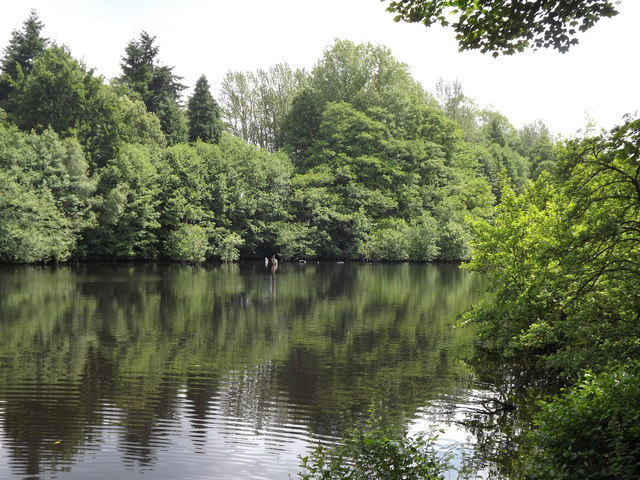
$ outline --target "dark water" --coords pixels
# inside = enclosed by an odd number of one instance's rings
[[[122,265],[49,268],[29,267],[0,267],[0,479],[42,479],[133,478],[176,479],[285,479],[296,476],[300,456],[319,442],[331,442],[351,419],[365,413],[373,403],[382,407],[389,422],[419,430],[439,420],[437,411],[448,399],[472,395],[469,367],[461,360],[470,350],[474,332],[452,327],[456,316],[481,297],[483,279],[451,265],[282,264],[274,274],[259,263],[210,267]],[[453,428],[444,437],[461,434]]]

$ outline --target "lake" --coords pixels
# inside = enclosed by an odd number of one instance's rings
[[[295,479],[300,457],[319,443],[334,442],[344,428],[375,405],[390,424],[421,430],[435,424],[442,426],[455,415],[455,407],[488,386],[477,385],[465,359],[473,347],[474,331],[454,327],[457,317],[483,296],[484,278],[451,265],[393,264],[281,263],[275,272],[260,262],[208,266],[117,264],[41,267],[36,266],[0,267],[0,479],[81,479],[96,478],[141,479]],[[464,440],[463,429],[447,427],[441,442]]]

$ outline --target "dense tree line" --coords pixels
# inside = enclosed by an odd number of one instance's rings
[[[0,261],[29,262],[99,259],[167,259],[198,262],[214,257],[228,262],[243,257],[321,258],[383,260],[459,260],[469,258],[470,233],[466,219],[489,219],[505,180],[521,190],[527,178],[553,166],[555,153],[552,137],[540,122],[517,131],[502,114],[479,109],[462,92],[459,84],[442,87],[438,100],[423,89],[386,47],[339,40],[329,46],[310,72],[295,70],[285,64],[254,72],[229,72],[222,82],[219,104],[203,75],[186,102],[182,98],[185,87],[172,67],[161,64],[156,38],[145,32],[127,44],[121,60],[122,74],[108,82],[74,58],[69,50],[41,36],[43,26],[34,11],[20,30],[15,30],[0,62],[0,158],[2,177]]]

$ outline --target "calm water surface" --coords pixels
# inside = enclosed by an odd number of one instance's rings
[[[79,479],[98,478],[141,479],[295,479],[300,457],[319,442],[332,442],[351,420],[366,413],[373,402],[383,409],[389,422],[418,430],[451,417],[451,410],[441,406],[463,402],[479,388],[470,379],[471,373],[462,360],[472,346],[473,332],[453,327],[455,317],[481,298],[484,279],[450,265],[283,264],[273,273],[258,262],[207,267],[131,265],[60,267],[0,267],[0,479]],[[463,438],[465,433],[451,428],[444,437]]]

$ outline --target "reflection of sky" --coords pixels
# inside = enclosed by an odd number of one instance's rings
[[[65,479],[80,479],[103,478],[106,472],[120,480],[140,478],[141,474],[153,476],[153,472],[162,472],[162,478],[199,479],[244,479],[267,480],[296,478],[301,457],[319,440],[313,440],[308,429],[300,418],[299,406],[293,413],[292,407],[283,400],[273,399],[254,416],[245,411],[240,416],[229,413],[228,396],[234,386],[231,376],[224,383],[217,396],[210,399],[206,418],[196,418],[185,389],[177,394],[177,404],[171,417],[154,420],[148,445],[143,445],[126,439],[124,425],[126,414],[112,405],[103,403],[101,410],[103,421],[93,434],[93,442],[87,442],[75,458],[65,460],[48,458],[58,472],[37,476],[42,480],[59,477],[61,471],[67,470],[61,476]],[[457,475],[456,471],[461,465],[463,452],[470,452],[472,441],[468,432],[461,425],[452,422],[464,419],[463,411],[477,393],[467,392],[461,396],[451,396],[420,409],[409,428],[410,434],[438,431],[438,451],[454,453],[453,468],[445,477],[453,480]],[[0,465],[0,478],[9,478],[16,473],[7,463]],[[10,458],[6,443],[0,436],[0,458]],[[45,471],[51,466],[43,465]]]
[[[309,444],[308,432],[299,425],[291,424],[276,425],[257,432],[255,427],[237,418],[213,415],[201,429],[194,429],[187,405],[183,405],[174,411],[174,419],[158,421],[154,426],[154,435],[148,447],[125,443],[121,424],[122,413],[108,408],[111,419],[103,424],[97,444],[84,446],[77,457],[63,467],[60,459],[50,459],[58,471],[68,470],[61,476],[66,479],[104,478],[107,471],[110,477],[119,479],[140,478],[141,474],[153,476],[153,472],[162,472],[162,478],[191,479],[264,479],[289,478],[298,472],[299,456],[304,454]],[[9,464],[2,462],[0,466],[0,478],[10,478],[20,470],[19,466],[13,470]],[[8,449],[0,437],[0,458],[10,458]],[[153,459],[152,464],[142,466],[137,454]],[[59,473],[48,472],[37,476],[41,479],[60,477]],[[52,465],[43,465],[46,471]]]
[[[0,462],[0,478],[9,478],[11,471],[7,463],[5,462]],[[5,447],[5,440],[3,435],[0,435],[0,459],[4,459],[9,458],[7,449]],[[4,402],[3,400],[0,400],[0,418],[4,418],[4,410],[1,406]]]
[[[103,478],[106,472],[118,480],[137,479],[143,474],[152,477],[154,472],[162,472],[162,478],[199,479],[244,479],[267,480],[296,478],[299,468],[300,459],[313,445],[306,427],[282,417],[282,411],[287,409],[286,405],[272,405],[273,418],[263,419],[262,428],[238,417],[225,414],[217,399],[212,399],[207,420],[194,419],[185,396],[180,394],[181,402],[170,419],[160,419],[154,424],[152,438],[148,447],[126,443],[122,429],[123,413],[109,405],[103,405],[103,412],[107,417],[101,428],[97,444],[86,445],[78,456],[70,461],[63,475],[63,479],[80,479]],[[452,423],[435,422],[436,415],[441,417],[442,405],[435,404],[421,409],[409,428],[410,434],[441,430],[437,443],[441,452],[451,451],[455,456],[451,461],[454,467],[444,478],[455,479],[462,460],[462,452],[469,451],[471,440],[468,433],[462,426]],[[16,473],[6,464],[0,464],[0,478],[9,478]],[[149,465],[142,465],[136,455],[144,451],[154,461]],[[0,458],[10,458],[5,443],[0,437]],[[462,412],[453,412],[452,420],[463,420]],[[41,480],[56,478],[56,474],[38,475]]]
[[[451,454],[452,458],[448,461],[452,467],[445,475],[446,480],[458,478],[458,472],[463,466],[465,456],[469,456],[473,453],[474,437],[462,424],[466,418],[465,411],[475,408],[474,400],[483,396],[486,392],[479,390],[465,390],[457,395],[436,401],[418,411],[408,430],[410,435],[415,435],[427,432],[433,432],[437,435],[436,446],[438,452],[443,455]],[[479,479],[488,478],[485,470],[474,471],[473,479]]]

